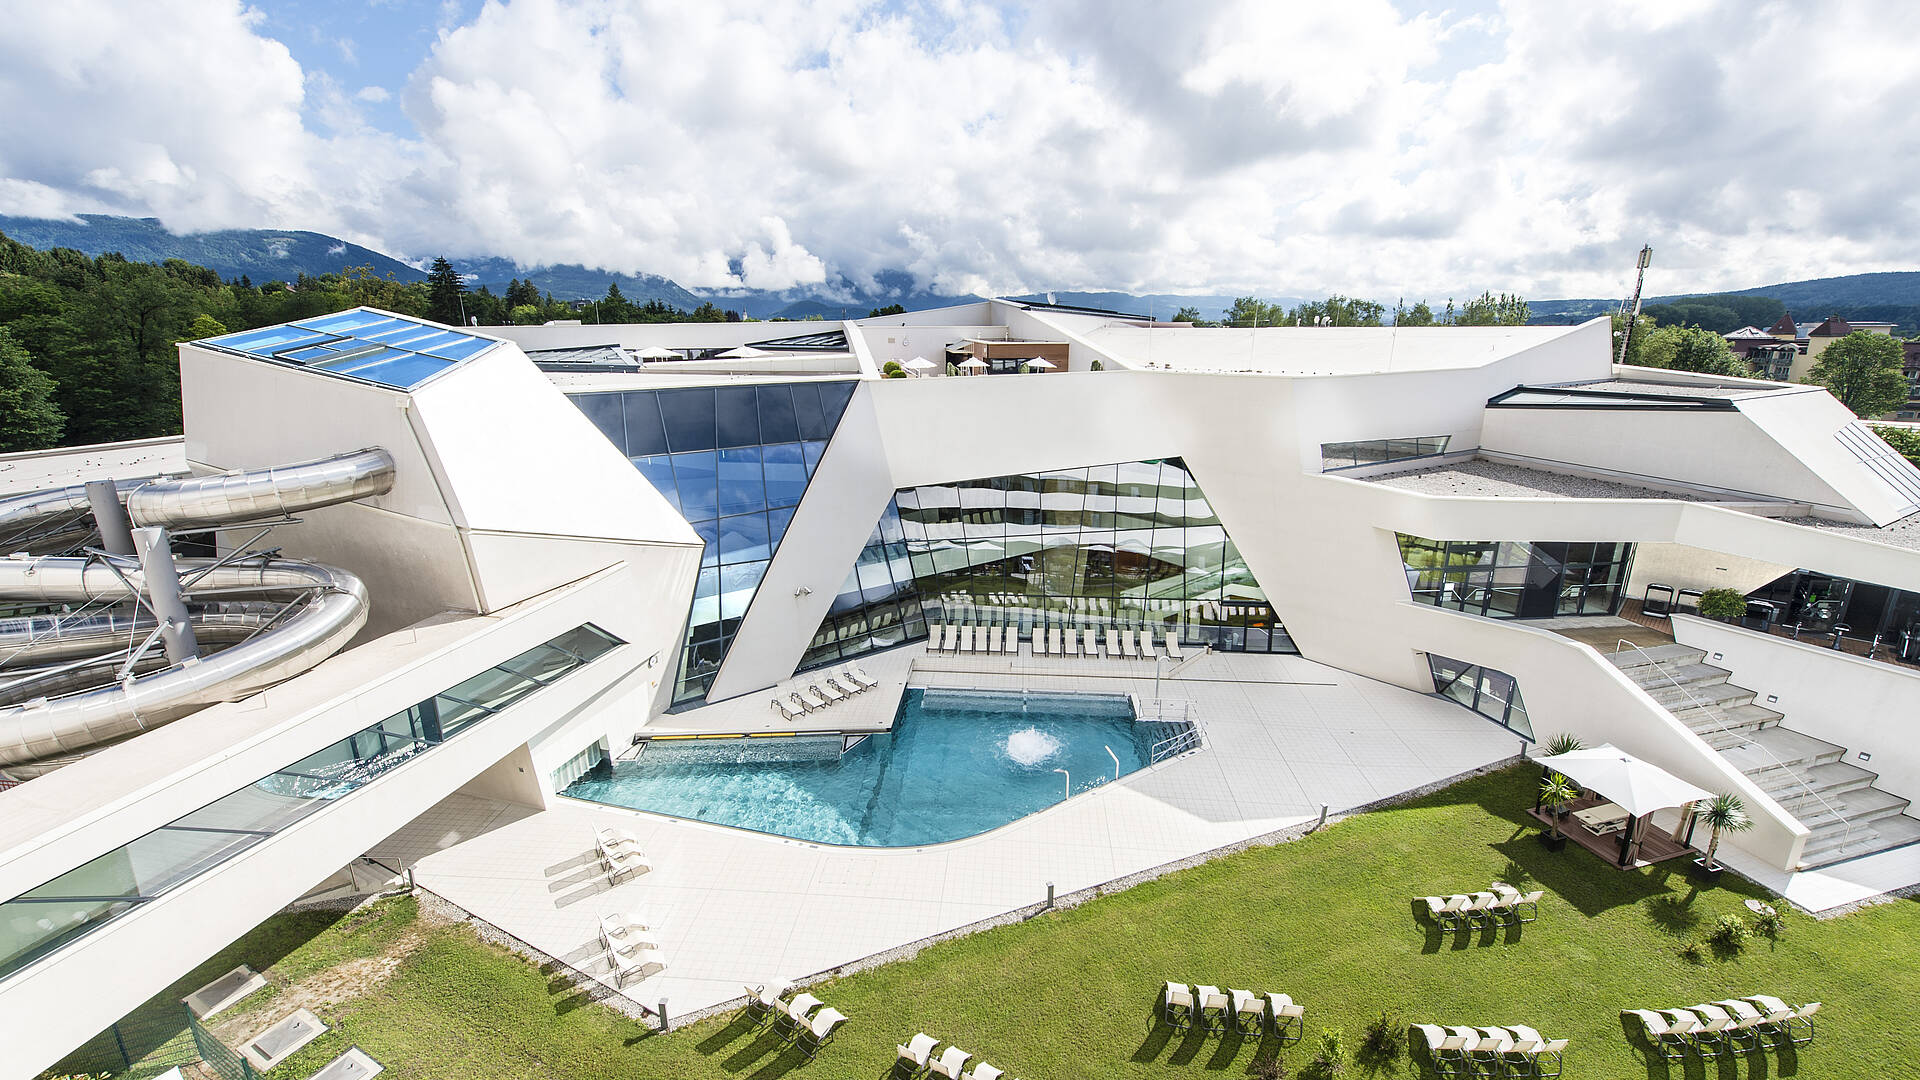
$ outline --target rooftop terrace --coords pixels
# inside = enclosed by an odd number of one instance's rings
[[[1433,495],[1522,498],[1643,499],[1672,499],[1701,502],[1720,501],[1710,493],[1671,491],[1601,479],[1569,475],[1479,458],[1387,475],[1360,478],[1387,486]]]

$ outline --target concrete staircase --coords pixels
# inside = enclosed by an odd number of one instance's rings
[[[1704,651],[1675,643],[1605,654],[1614,664],[1810,830],[1800,868],[1808,869],[1920,841],[1920,820],[1906,813],[1910,801],[1874,787],[1878,775],[1843,761],[1847,749],[1782,726],[1783,714],[1754,703],[1755,692],[1728,682],[1729,672],[1704,664]]]

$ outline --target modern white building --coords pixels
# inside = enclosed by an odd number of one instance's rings
[[[1290,654],[1392,687],[1449,698],[1529,743],[1563,733],[1616,746],[1708,791],[1739,794],[1757,826],[1731,839],[1750,865],[1787,874],[1880,855],[1920,839],[1906,800],[1920,790],[1920,750],[1897,727],[1920,685],[1920,474],[1819,388],[1612,366],[1605,319],[1577,327],[1196,329],[1105,312],[995,301],[851,322],[576,325],[457,330],[366,309],[181,346],[185,439],[0,457],[1,564],[0,789],[0,1044],[31,1071],[46,1065],[455,792],[546,808],[570,785],[656,735],[840,735],[840,753],[888,722],[794,692],[865,663],[990,640],[1000,656],[1059,657],[1061,635],[1129,654]],[[1671,645],[1606,642],[1619,618],[1724,587],[1754,598],[1745,626],[1674,615]]]

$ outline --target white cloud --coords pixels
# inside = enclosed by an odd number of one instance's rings
[[[1161,287],[1443,298],[1445,290],[1517,289],[1534,296],[1618,294],[1641,242],[1655,243],[1657,288],[1708,288],[1910,265],[1920,209],[1902,170],[1920,148],[1920,122],[1909,108],[1920,72],[1902,57],[1920,11],[1894,0],[1842,0],[1813,7],[1718,0],[1642,0],[1644,19],[1606,7],[1510,3],[1496,13],[1406,12],[1382,0],[1327,4],[1200,0],[1173,11],[1151,0],[1068,0],[1010,8],[941,0],[655,5],[619,0],[505,0],[461,23],[459,5],[442,6],[436,43],[399,96],[416,132],[404,138],[370,127],[360,109],[388,98],[379,85],[348,93],[322,72],[304,71],[236,0],[85,1],[23,8],[0,43],[0,107],[14,120],[0,150],[0,210],[48,214],[98,210],[156,215],[177,229],[259,225],[314,228],[411,257],[481,253],[663,273],[691,286],[838,287],[898,268],[943,291]]]

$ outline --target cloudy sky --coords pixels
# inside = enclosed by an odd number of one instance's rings
[[[979,4],[958,0],[445,0],[0,0],[0,213],[51,216],[93,211],[158,217],[177,232],[231,227],[313,228],[413,259],[471,253],[667,274],[687,286],[783,288],[900,267],[942,292],[1094,288],[1295,295],[1339,291],[1386,300],[1508,289],[1536,298],[1620,295],[1641,242],[1656,246],[1652,291],[1690,291],[1918,265],[1920,101],[1920,5],[1907,0],[1635,0],[1491,3],[1072,0]]]

